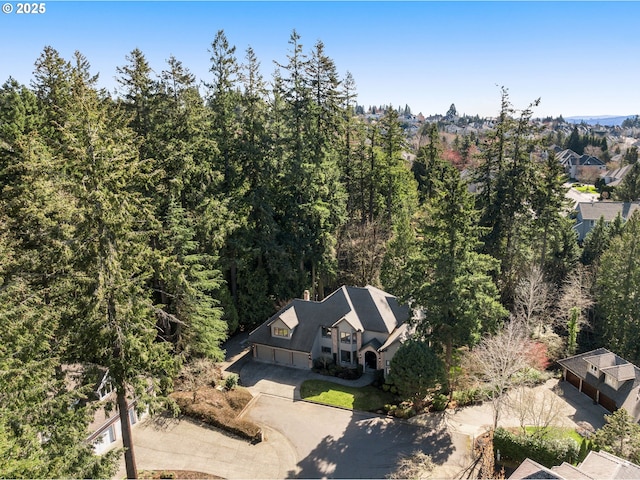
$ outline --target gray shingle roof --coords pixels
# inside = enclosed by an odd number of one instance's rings
[[[311,352],[316,335],[322,326],[332,326],[344,319],[350,323],[355,329],[390,334],[399,326],[409,319],[409,308],[399,303],[396,297],[374,287],[351,287],[343,286],[320,302],[295,299],[265,322],[250,333],[249,339],[251,343],[268,345],[285,349],[304,352]],[[279,338],[271,335],[270,325],[278,318],[291,321],[294,315],[298,322],[294,329],[290,338]],[[294,309],[295,313],[289,311]]]
[[[636,479],[640,479],[640,466],[634,464],[609,453],[604,451],[590,451],[586,458],[578,467],[580,470],[593,478],[600,479],[623,480]]]
[[[567,369],[604,394],[615,401],[618,407],[622,407],[630,394],[640,383],[640,369],[627,361],[604,348],[600,348],[595,350],[559,360],[558,364]],[[613,376],[619,375],[618,380],[624,382],[617,390],[606,383],[604,376],[597,377],[590,373],[588,367],[589,364],[597,365],[603,365],[602,371]]]
[[[623,480],[640,479],[640,466],[603,451],[590,451],[584,461],[576,467],[566,463],[549,469],[528,458],[524,460],[509,478],[510,480],[537,479],[580,480]]]
[[[582,220],[598,220],[603,216],[605,221],[613,221],[617,215],[620,213],[625,220],[640,207],[640,202],[616,202],[602,201],[600,202],[580,202],[577,206],[578,213]]]

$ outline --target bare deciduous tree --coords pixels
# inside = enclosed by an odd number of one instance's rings
[[[545,280],[543,272],[537,265],[533,265],[530,269],[520,280],[517,285],[515,290],[514,307],[514,313],[517,319],[524,323],[529,333],[535,337],[540,336],[548,317],[548,313],[551,302],[551,291],[549,283]]]
[[[507,391],[521,381],[517,374],[530,367],[528,352],[531,345],[527,331],[522,322],[514,319],[503,327],[501,331],[495,335],[486,337],[466,356],[467,366],[483,386],[492,405],[493,413],[493,426],[497,428],[500,413],[505,403]]]
[[[386,476],[387,479],[429,479],[435,467],[435,464],[430,456],[421,451],[417,451],[409,455],[401,458],[396,471]]]
[[[545,390],[538,392],[526,385],[522,385],[510,395],[509,407],[511,411],[518,419],[523,432],[526,433],[525,426],[534,426],[536,431],[534,435],[544,436],[550,427],[556,424],[561,413],[562,405],[557,395],[549,390]]]
[[[590,292],[593,282],[592,276],[586,268],[576,268],[568,277],[565,281],[562,287],[558,304],[557,320],[558,324],[567,329],[569,341],[567,345],[566,354],[571,355],[575,352],[577,335],[580,329],[588,323],[587,315],[594,302]]]

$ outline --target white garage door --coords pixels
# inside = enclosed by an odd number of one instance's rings
[[[273,348],[268,347],[260,345],[256,345],[257,349],[257,353],[256,355],[257,359],[264,361],[273,362],[274,355],[273,350]]]
[[[290,351],[282,350],[277,350],[276,348],[275,353],[275,359],[276,363],[291,365],[292,363],[292,356]]]
[[[293,363],[295,367],[304,368],[309,368],[309,360],[308,362],[309,355],[306,353],[298,352],[294,352],[293,355]]]

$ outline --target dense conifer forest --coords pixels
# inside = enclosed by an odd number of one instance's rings
[[[447,160],[437,124],[423,124],[413,145],[408,142],[399,111],[390,106],[373,119],[357,108],[357,83],[348,73],[342,78],[321,41],[308,48],[294,30],[284,60],[267,79],[252,48],[239,53],[220,30],[210,46],[210,78],[197,79],[175,57],[152,69],[141,50],[130,51],[117,71],[118,92],[101,90],[88,60],[79,52],[68,60],[48,46],[36,60],[31,85],[22,85],[10,78],[0,88],[0,471],[7,477],[105,477],[112,471],[112,456],[95,457],[85,441],[90,411],[85,405],[87,389],[67,390],[62,366],[79,363],[109,369],[120,405],[132,391],[152,405],[163,398],[180,366],[194,358],[224,359],[221,343],[232,334],[253,329],[306,289],[319,301],[341,285],[375,285],[425,310],[416,332],[429,338],[451,373],[461,347],[470,347],[514,318],[525,319],[529,335],[545,343],[552,359],[592,346],[607,346],[631,361],[640,362],[639,268],[636,264],[639,219],[598,225],[580,247],[565,202],[564,171],[552,155],[541,155],[541,138],[531,121],[537,102],[516,110],[505,88],[498,92],[493,130],[470,145],[468,137],[458,142],[465,162]],[[151,380],[156,395],[148,395]]]

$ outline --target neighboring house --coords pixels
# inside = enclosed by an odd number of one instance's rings
[[[627,220],[640,206],[640,202],[623,202],[605,201],[597,202],[593,201],[591,202],[579,202],[576,207],[577,212],[576,223],[574,227],[578,234],[578,240],[583,241],[587,235],[595,225],[602,216],[606,224],[612,221],[620,214],[623,220]]]
[[[556,153],[556,158],[564,168],[569,177],[581,181],[592,181],[598,178],[606,169],[605,163],[596,157],[584,154],[580,155],[570,149],[566,149]]]
[[[116,401],[116,393],[108,374],[107,370],[100,368],[94,368],[88,375],[95,375],[96,381],[92,388],[88,402],[100,402],[94,413],[94,417],[89,427],[90,434],[86,441],[92,444],[96,454],[101,454],[109,450],[119,438],[121,430],[121,424]],[[64,366],[68,387],[77,389],[87,374],[85,367],[77,364]],[[147,411],[140,414],[136,410],[136,400],[132,399],[128,402],[129,420],[132,426],[146,416]],[[106,408],[110,404],[110,408]]]
[[[615,187],[619,185],[632,167],[632,165],[625,165],[623,167],[608,171],[603,174],[602,178],[607,186]]]
[[[390,361],[400,345],[412,333],[407,323],[411,311],[406,305],[401,305],[395,297],[370,285],[364,288],[343,286],[321,301],[310,301],[305,291],[305,299],[295,299],[248,335],[253,357],[261,361],[308,369],[313,368],[313,361],[325,358],[347,368],[362,365],[365,370],[384,369],[386,375],[389,371]]]
[[[565,462],[559,466],[555,466],[549,469],[530,459],[525,459],[519,467],[513,472],[509,478],[511,480],[538,479],[577,480],[581,479],[592,480],[627,480],[640,478],[640,466],[604,451],[598,452],[591,450],[580,465],[574,466]]]
[[[594,350],[557,361],[563,369],[563,379],[576,387],[580,391],[611,412],[624,407],[635,421],[640,420],[640,369],[631,363],[604,348]]]

